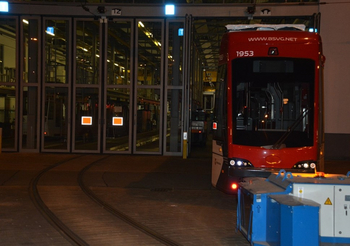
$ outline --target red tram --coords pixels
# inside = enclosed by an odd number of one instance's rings
[[[305,31],[305,25],[226,25],[227,31],[222,38],[216,91],[213,130],[212,165],[212,186],[229,193],[234,193],[241,178],[254,176],[267,177],[270,173],[283,169],[294,172],[310,172],[323,171],[323,155],[324,141],[323,118],[323,66],[325,58],[322,53],[321,37],[317,33]]]

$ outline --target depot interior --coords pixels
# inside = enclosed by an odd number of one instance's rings
[[[209,0],[197,1],[175,1],[169,9],[165,1],[129,0],[116,2],[102,1],[13,1],[7,4],[0,16],[0,124],[2,130],[2,151],[32,152],[111,153],[183,155],[184,149],[189,155],[196,140],[191,133],[191,122],[197,117],[193,113],[200,109],[206,112],[207,130],[210,136],[211,117],[215,99],[214,95],[221,37],[227,24],[249,24],[253,23],[282,24],[304,24],[307,28],[322,33],[319,1],[271,1],[267,0],[245,1],[238,0],[222,1]],[[349,154],[335,153],[341,158]],[[336,142],[332,137],[328,137],[331,143]]]

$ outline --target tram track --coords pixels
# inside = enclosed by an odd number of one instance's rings
[[[38,210],[49,223],[63,236],[71,243],[74,244],[84,246],[90,245],[87,243],[76,234],[59,219],[46,205],[42,199],[39,193],[38,188],[38,183],[41,177],[46,173],[62,164],[80,157],[81,156],[75,156],[77,157],[70,158],[54,164],[44,169],[37,174],[31,181],[29,185],[29,194],[32,201]]]
[[[98,197],[83,181],[83,178],[84,174],[96,163],[91,163],[91,164],[87,166],[79,173],[78,177],[78,181],[79,185],[81,188],[86,194],[88,196],[94,201],[101,206],[106,210],[112,214],[130,225],[146,234],[151,237],[164,244],[164,245],[175,246],[179,245],[179,244],[172,240],[153,230],[146,226],[145,226],[124,213],[107,203],[103,200]]]
[[[56,215],[55,211],[52,210],[49,205],[45,203],[38,189],[40,179],[54,169],[62,166],[72,161],[77,161],[76,159],[85,157],[88,155],[80,155],[54,164],[40,171],[30,182],[29,189],[30,198],[36,207],[43,216],[63,237],[73,245],[89,245],[91,244],[72,228]],[[100,207],[101,207],[110,214],[110,216],[115,218],[131,226],[142,233],[164,245],[176,246],[180,244],[155,231],[139,222],[121,211],[114,206],[99,198],[89,187],[84,181],[84,175],[88,172],[90,168],[108,158],[110,156],[102,156],[102,157],[92,161],[86,165],[78,172],[76,182],[79,187],[89,199],[95,202]]]

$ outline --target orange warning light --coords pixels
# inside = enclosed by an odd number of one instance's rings
[[[81,119],[81,125],[92,125],[92,117],[90,116],[82,116]]]
[[[112,122],[113,120],[112,124],[115,126],[122,126],[123,124],[123,117],[113,117]]]
[[[234,183],[231,185],[231,187],[234,191],[235,190],[238,188],[238,185]]]
[[[323,172],[316,172],[315,178],[325,178],[325,173]]]

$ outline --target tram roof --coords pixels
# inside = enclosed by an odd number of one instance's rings
[[[267,31],[286,30],[294,30],[305,31],[306,27],[304,24],[250,24],[246,25],[238,24],[230,24],[226,25],[227,32],[244,31]]]

